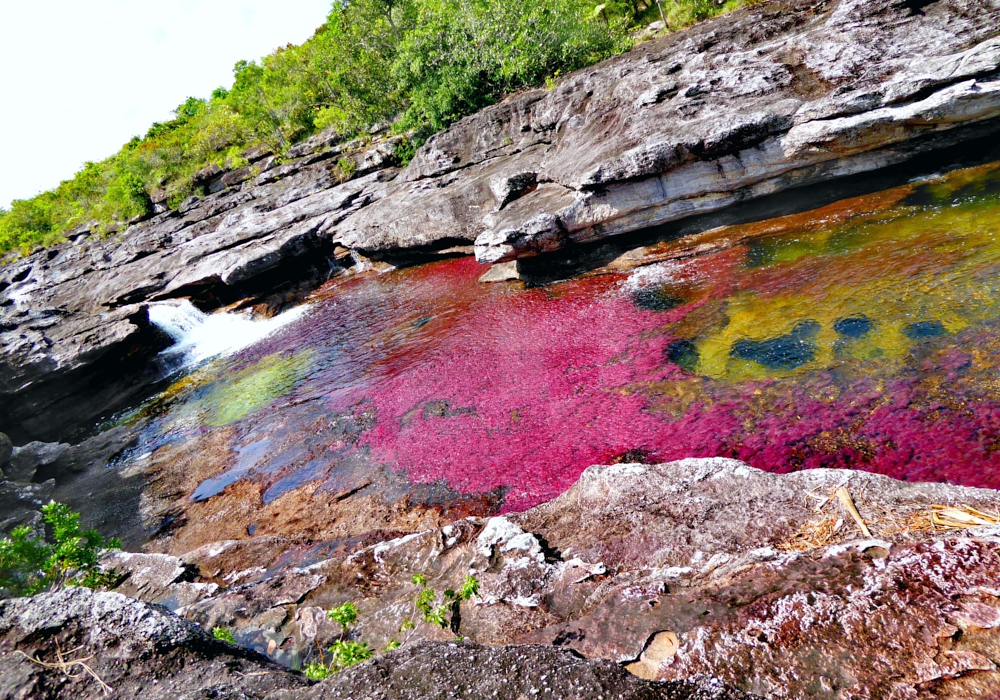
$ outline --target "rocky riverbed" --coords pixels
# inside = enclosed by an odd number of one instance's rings
[[[323,134],[295,147],[286,162],[259,152],[242,171],[203,173],[205,196],[136,224],[108,240],[81,229],[66,243],[4,265],[0,274],[0,425],[18,442],[61,439],[100,415],[135,400],[161,377],[149,360],[170,341],[148,322],[148,301],[189,296],[204,308],[264,300],[274,309],[363,258],[403,262],[472,252],[489,263],[542,256],[536,267],[602,255],[586,245],[627,234],[666,238],[740,219],[774,217],[779,204],[765,200],[784,190],[885,169],[925,153],[987,137],[997,128],[1000,114],[998,10],[991,0],[910,3],[893,0],[784,0],[719,18],[564,78],[555,89],[527,91],[463,120],[428,141],[405,168],[398,167],[394,139],[344,145]],[[356,164],[346,183],[339,160],[346,157]]]
[[[91,661],[91,668],[123,698],[140,689],[150,697],[230,685],[246,694],[204,697],[447,697],[518,696],[533,687],[551,697],[742,697],[741,692],[776,698],[986,698],[997,689],[999,598],[995,584],[1000,558],[1000,493],[938,484],[912,484],[851,470],[814,470],[785,475],[767,474],[732,460],[708,459],[657,465],[624,464],[592,467],[565,495],[523,513],[487,519],[473,518],[365,546],[362,542],[304,566],[288,565],[302,546],[276,538],[215,542],[180,556],[113,553],[105,560],[125,577],[116,590],[129,596],[75,590],[0,603],[0,640],[6,697],[68,697],[86,687],[96,697],[96,680],[81,671],[71,679],[24,656],[54,664],[59,648]],[[421,624],[400,651],[307,690],[303,678],[283,668],[300,666],[342,633],[324,611],[351,600],[361,612],[351,636],[379,649],[399,633],[416,591],[412,575],[423,574],[433,589],[456,587],[470,573],[480,579],[480,591],[449,630]],[[211,640],[202,629],[232,628],[240,649]],[[493,668],[518,667],[518,673],[491,673]],[[667,684],[636,684],[627,675]],[[963,512],[979,519],[955,524]]]
[[[881,470],[894,476],[992,486],[996,436],[995,230],[1000,118],[1000,8],[994,0],[778,0],[705,23],[561,79],[553,89],[521,92],[431,138],[404,168],[398,137],[343,143],[324,133],[294,147],[285,160],[257,151],[243,170],[202,172],[203,195],[105,238],[81,228],[66,243],[0,266],[0,425],[14,440],[0,442],[0,532],[41,525],[38,509],[51,498],[71,504],[89,525],[126,542],[103,563],[121,573],[114,592],[71,590],[0,603],[0,697],[383,698],[986,698],[1000,694],[1000,492],[939,483],[913,483],[840,466]],[[151,321],[150,306],[170,302],[271,317],[307,298],[324,311],[298,324],[295,345],[278,335],[229,361],[188,374],[165,349],[177,339]],[[343,633],[324,613],[350,600],[361,612],[350,637],[379,649],[405,635],[404,647],[316,685],[297,672]],[[454,609],[450,626],[402,631],[418,590],[415,574],[441,592],[476,576],[478,595]],[[770,474],[731,458],[674,459],[696,453],[766,459]],[[509,363],[499,381],[466,384],[493,372],[496,357]],[[210,638],[216,625],[233,630],[238,647]],[[552,430],[573,420],[579,436]],[[448,371],[469,391],[451,392]],[[505,323],[518,333],[484,333]]]

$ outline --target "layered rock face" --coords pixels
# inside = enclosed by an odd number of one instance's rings
[[[713,211],[792,187],[883,167],[969,136],[956,128],[985,123],[1000,115],[1000,10],[993,2],[905,2],[846,0],[839,2],[779,2],[710,22],[569,77],[554,90],[527,92],[463,121],[429,141],[384,197],[345,221],[336,235],[347,244],[363,248],[395,248],[410,240],[415,222],[425,242],[444,235],[475,239],[477,259],[490,263],[532,256]]]
[[[913,484],[850,470],[813,470],[784,475],[769,474],[728,459],[693,459],[661,465],[623,464],[590,468],[564,495],[524,513],[487,519],[473,518],[383,542],[346,544],[328,558],[304,556],[303,547],[270,537],[208,544],[181,557],[118,554],[106,562],[127,576],[119,591],[164,605],[207,629],[219,624],[235,629],[237,641],[292,667],[316,657],[316,646],[339,638],[341,630],[324,612],[349,600],[359,605],[360,617],[351,637],[381,649],[392,638],[408,640],[404,652],[421,639],[446,643],[458,634],[484,644],[538,644],[569,649],[589,659],[615,662],[639,678],[677,681],[709,675],[748,692],[776,698],[988,698],[1000,690],[1000,597],[995,586],[1000,567],[1000,495],[993,491],[936,484]],[[475,600],[462,605],[447,630],[423,623],[413,632],[400,632],[404,617],[413,614],[414,574],[423,574],[434,590],[456,589],[470,573],[481,583]],[[394,657],[357,670],[362,678],[381,678],[393,688],[399,671]],[[488,676],[471,693],[491,688]]]
[[[785,0],[712,21],[567,77],[553,91],[529,90],[462,121],[428,141],[402,171],[394,155],[398,138],[370,144],[334,144],[326,134],[295,147],[285,163],[258,153],[242,171],[204,173],[204,197],[159,214],[108,240],[82,229],[69,242],[0,268],[0,425],[20,444],[35,439],[54,441],[141,394],[158,376],[148,360],[169,341],[149,323],[146,304],[154,300],[187,295],[207,309],[250,298],[281,305],[357,260],[347,249],[396,261],[475,251],[481,262],[509,261],[542,254],[727,208],[789,188],[883,168],[921,153],[994,132],[1000,113],[1000,9],[993,0],[961,0],[930,2]],[[338,165],[344,157],[353,160],[353,169]]]

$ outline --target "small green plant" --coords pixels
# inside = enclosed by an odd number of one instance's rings
[[[406,633],[405,642],[413,634],[419,621],[444,629],[452,627],[456,633],[461,603],[469,600],[479,591],[479,581],[473,576],[467,576],[458,590],[446,589],[442,594],[429,587],[426,576],[419,574],[412,576],[412,583],[418,587],[418,591],[414,598],[411,613],[404,620],[400,628],[400,633]]]
[[[348,602],[327,612],[327,617],[341,625],[343,629],[343,635],[347,633],[350,626],[356,622],[358,617],[358,609],[352,602]]]
[[[96,588],[112,585],[119,578],[115,570],[103,570],[97,562],[103,549],[120,549],[120,542],[115,539],[107,540],[95,530],[80,530],[80,514],[73,512],[68,506],[53,501],[42,508],[43,521],[51,532],[51,542],[27,526],[16,527],[9,538],[0,538],[0,596],[25,596],[60,587],[74,585]]]
[[[369,648],[366,642],[347,641],[339,640],[331,645],[328,650],[331,654],[331,658],[329,662],[329,667],[336,673],[373,657],[373,653]]]
[[[237,645],[232,631],[225,627],[217,626],[212,629],[213,638],[230,644]]]
[[[416,154],[417,146],[410,138],[405,137],[394,146],[394,157],[400,167],[406,167],[411,161]]]
[[[547,91],[551,91],[554,90],[558,83],[558,80],[561,74],[561,70],[557,69],[554,74],[545,78],[545,86]]]
[[[307,677],[316,680],[322,680],[349,667],[371,658],[373,654],[367,643],[354,641],[346,639],[350,631],[350,627],[358,620],[359,612],[355,604],[350,601],[328,611],[327,617],[341,625],[342,629],[340,639],[336,640],[328,649],[330,655],[328,659],[320,646],[320,661],[306,664],[304,671]]]
[[[311,679],[316,680],[324,680],[334,675],[334,671],[322,661],[307,663],[303,670],[306,676]]]
[[[460,603],[472,598],[479,591],[479,582],[474,576],[468,576],[457,591],[449,589],[440,594],[428,586],[427,577],[417,573],[411,580],[419,589],[414,599],[411,613],[404,620],[399,632],[407,634],[403,642],[391,637],[385,648],[386,653],[400,647],[416,629],[418,622],[424,622],[444,629],[456,622]],[[371,658],[375,654],[367,643],[347,639],[351,626],[357,622],[359,615],[358,607],[350,601],[326,612],[327,617],[342,626],[341,636],[327,650],[329,657],[319,648],[320,660],[306,664],[303,670],[306,676],[315,680],[323,680],[345,669]]]
[[[353,159],[347,157],[343,157],[338,160],[333,169],[334,177],[340,184],[348,181],[353,177],[357,170],[357,165]]]

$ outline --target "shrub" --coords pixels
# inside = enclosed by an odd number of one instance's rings
[[[42,508],[43,520],[51,531],[51,542],[26,526],[15,528],[9,538],[0,538],[0,593],[9,596],[25,596],[68,585],[77,585],[95,588],[111,585],[117,580],[117,574],[114,570],[104,571],[97,563],[102,550],[121,548],[118,539],[107,540],[95,530],[80,530],[80,516],[64,504],[51,502]]]

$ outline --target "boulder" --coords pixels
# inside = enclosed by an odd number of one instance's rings
[[[202,629],[160,608],[114,593],[99,593],[83,588],[70,588],[33,597],[0,601],[0,698],[45,700],[106,697],[174,700],[179,697],[262,698],[276,690],[308,686],[307,680],[250,651],[218,641]]]

